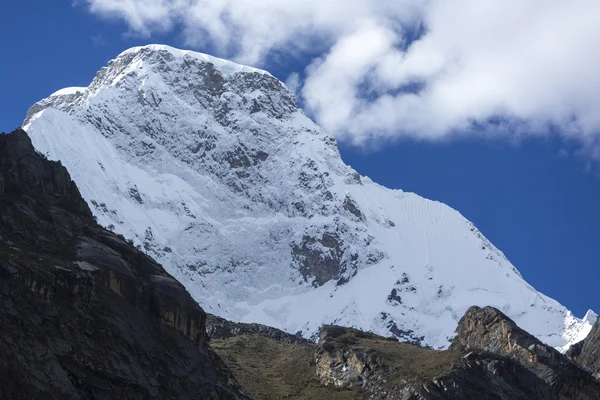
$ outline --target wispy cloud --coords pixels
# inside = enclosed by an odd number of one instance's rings
[[[93,46],[95,47],[99,47],[106,46],[108,43],[107,39],[101,34],[96,34],[91,37],[91,41]]]
[[[208,42],[223,56],[247,63],[264,65],[272,52],[291,54],[318,46],[319,53],[302,73],[303,79],[292,78],[303,98],[306,107],[324,128],[351,142],[359,144],[379,139],[406,136],[435,139],[459,132],[495,134],[544,134],[552,130],[595,146],[600,136],[600,33],[600,2],[593,0],[566,1],[562,0],[328,0],[84,0],[90,11],[103,17],[123,19],[133,32],[147,36],[176,28],[184,33],[188,45]]]

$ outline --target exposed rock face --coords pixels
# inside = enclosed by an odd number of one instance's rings
[[[315,367],[314,356],[317,345],[311,341],[292,343],[283,338],[280,342],[276,337],[248,332],[235,336],[219,338],[214,337],[211,341],[211,346],[223,358],[234,374],[236,378],[251,395],[254,400],[279,400],[283,399],[306,400],[367,400],[366,393],[360,390],[348,389],[338,389],[332,386],[326,386],[320,383],[315,374]]]
[[[210,340],[215,339],[224,339],[246,335],[258,335],[269,338],[282,343],[299,344],[312,344],[314,343],[297,335],[292,335],[278,329],[268,326],[252,323],[240,323],[227,320],[211,314],[207,314],[206,325],[206,329],[207,335]]]
[[[482,309],[473,306],[462,319],[457,329],[458,335],[449,351],[437,351],[395,341],[347,328],[328,326],[321,328],[319,346],[316,353],[316,373],[321,383],[339,388],[352,388],[365,390],[371,399],[432,399],[478,399],[491,400],[536,399],[540,400],[555,399],[600,399],[600,384],[587,372],[579,368],[564,356],[519,328],[501,312],[490,307]]]
[[[66,170],[62,166],[60,162],[49,162],[40,154],[36,153],[27,134],[22,130],[18,130],[7,136],[0,136],[0,149],[2,156],[0,163],[4,199],[22,196],[35,197],[50,201],[48,207],[61,207],[80,217],[91,219],[92,214],[86,203],[82,198],[77,187]]]
[[[360,388],[384,398],[391,396],[396,391],[383,389],[386,385],[387,377],[393,370],[389,362],[386,362],[383,352],[374,350],[376,347],[381,348],[381,344],[387,345],[389,350],[397,348],[397,342],[388,339],[389,343],[385,343],[386,339],[352,329],[336,326],[324,326],[319,333],[319,347],[316,353],[316,373],[319,380],[326,385],[332,385],[338,388]],[[372,347],[360,346],[369,343]]]
[[[598,399],[600,395],[600,384],[566,357],[553,348],[544,344],[533,336],[521,329],[509,318],[498,310],[491,307],[471,307],[459,323],[457,330],[457,335],[451,347],[460,351],[480,351],[511,359],[527,370],[532,380],[538,379],[538,384],[534,386],[536,398],[553,399]]]
[[[0,174],[5,189],[0,194],[0,399],[58,398],[63,399],[139,399],[160,398],[243,399],[248,398],[221,360],[206,343],[205,314],[184,288],[151,259],[130,245],[122,238],[98,226],[67,171],[59,163],[48,161],[35,152],[26,133],[20,130],[8,135],[0,135]]]
[[[357,267],[355,262],[358,258],[358,254],[353,254],[345,248],[343,243],[336,233],[324,232],[321,238],[315,238],[308,236],[304,236],[300,244],[294,244],[292,247],[292,254],[294,259],[298,264],[300,272],[306,281],[311,282],[314,287],[321,286],[327,282],[334,279],[338,280],[337,284],[342,284],[348,281],[347,272],[351,271],[350,277],[356,274]]]
[[[589,335],[582,341],[572,346],[566,354],[569,357],[582,367],[594,375],[598,379],[600,380],[600,319],[595,322],[595,323]]]

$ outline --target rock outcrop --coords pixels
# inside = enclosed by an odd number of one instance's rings
[[[586,370],[594,375],[598,379],[600,380],[600,318],[595,323],[589,335],[582,341],[572,346],[566,354],[569,357]]]
[[[600,399],[600,384],[587,372],[577,366],[560,353],[521,329],[511,320],[495,308],[471,307],[458,324],[457,335],[448,351],[432,350],[347,328],[328,326],[321,328],[319,346],[316,352],[316,371],[318,379],[324,384],[340,388],[350,388],[364,390],[371,399],[431,400],[436,399],[469,399],[490,400],[537,399],[541,400],[556,399]]]
[[[173,279],[161,266],[120,237],[98,226],[67,171],[60,163],[49,161],[35,151],[26,133],[19,130],[7,135],[0,135],[0,268],[0,399],[125,399],[193,399],[244,399],[248,398],[222,361],[208,345],[205,329],[206,315],[180,283]]]
[[[226,339],[239,336],[257,335],[272,339],[278,342],[293,344],[314,344],[300,335],[293,335],[273,327],[254,323],[241,323],[230,321],[220,317],[211,314],[207,314],[206,325],[206,330],[207,336],[210,340],[215,339]]]
[[[554,399],[598,399],[600,395],[600,384],[593,379],[591,375],[580,368],[559,352],[518,327],[512,320],[498,310],[491,307],[471,307],[459,323],[457,330],[457,335],[451,347],[462,352],[469,351],[484,352],[507,358],[515,362],[529,373],[520,374],[521,380],[527,375],[532,382],[529,386],[534,390],[535,398]],[[534,380],[538,383],[533,385]]]
[[[314,342],[302,339],[265,326],[254,324],[241,324],[222,320],[212,321],[209,314],[207,323],[208,333],[211,334],[211,326],[220,328],[212,331],[211,346],[218,353],[231,369],[237,379],[255,400],[278,400],[283,399],[306,400],[367,400],[366,392],[356,388],[339,388],[323,385],[317,378],[315,371],[315,352],[318,346]]]

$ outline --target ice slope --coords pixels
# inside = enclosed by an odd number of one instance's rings
[[[342,162],[335,141],[299,110],[290,91],[269,73],[209,56],[156,44],[127,50],[100,70],[90,86],[57,92],[31,107],[24,125],[37,149],[53,160],[60,160],[68,169],[101,224],[132,239],[174,274],[206,310],[236,321],[260,322],[311,338],[323,323],[337,323],[440,348],[446,347],[460,317],[470,305],[494,305],[545,342],[560,349],[586,336],[596,316],[592,313],[579,320],[568,309],[529,286],[510,262],[462,215],[446,205],[398,190],[389,190],[360,175]]]

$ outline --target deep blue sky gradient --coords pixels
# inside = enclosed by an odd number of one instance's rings
[[[600,275],[599,247],[600,231],[600,179],[588,170],[586,160],[574,155],[578,145],[552,137],[525,140],[517,144],[501,139],[464,138],[434,143],[405,140],[382,144],[377,151],[354,148],[341,143],[340,149],[344,160],[361,173],[390,188],[398,188],[449,204],[473,222],[512,262],[534,287],[564,304],[581,317],[590,307],[600,313],[600,297],[597,292]],[[149,42],[165,43],[182,48],[176,33],[147,40],[123,35],[127,28],[122,24],[101,20],[88,14],[80,7],[73,7],[70,1],[26,0],[15,1],[7,0],[0,4],[0,131],[9,131],[20,125],[30,105],[58,89],[69,86],[87,86],[99,69],[124,49]],[[290,58],[284,55],[276,55],[264,67],[284,81],[291,72],[300,72],[307,61],[307,57]],[[197,49],[209,53],[211,48]]]

